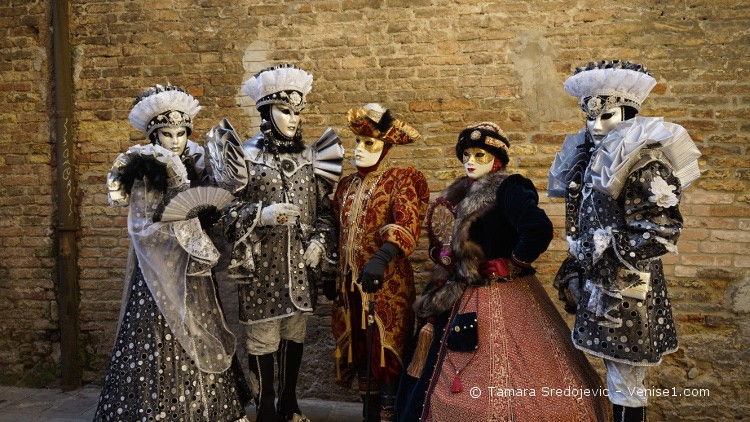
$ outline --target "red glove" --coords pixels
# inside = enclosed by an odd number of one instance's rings
[[[488,261],[481,264],[479,268],[480,271],[483,275],[496,277],[501,278],[506,278],[511,275],[510,264],[509,260],[502,258],[492,260]]]
[[[498,259],[491,260],[481,264],[479,268],[480,272],[484,275],[504,279],[511,279],[517,276],[523,269],[515,264],[512,260],[505,258],[496,258]]]

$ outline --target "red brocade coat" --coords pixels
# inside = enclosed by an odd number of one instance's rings
[[[396,245],[403,252],[391,261],[385,271],[383,286],[375,295],[376,332],[373,344],[372,362],[373,379],[383,382],[398,382],[404,348],[413,333],[414,315],[411,306],[415,299],[415,291],[413,271],[407,256],[416,248],[421,226],[429,201],[429,189],[424,175],[412,167],[402,168],[392,167],[387,158],[376,169],[363,177],[358,173],[348,175],[339,182],[333,205],[339,226],[340,278],[340,299],[334,307],[332,322],[333,333],[337,342],[337,377],[341,376],[340,365],[362,367],[366,356],[364,313],[362,303],[367,304],[367,296],[356,282],[363,267],[385,241]]]

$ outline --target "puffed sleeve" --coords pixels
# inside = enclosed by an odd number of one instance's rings
[[[681,188],[679,180],[664,164],[658,161],[651,161],[629,175],[619,199],[625,214],[624,217],[625,223],[624,227],[613,229],[617,256],[634,266],[639,261],[646,260],[676,251],[676,244],[682,228],[683,220],[678,207],[681,196]]]
[[[538,194],[533,184],[530,180],[518,175],[511,175],[500,185],[497,191],[497,203],[502,205],[503,212],[507,220],[517,233],[518,240],[512,251],[512,257],[515,263],[523,266],[527,266],[545,252],[553,236],[553,226],[545,212],[538,205]]]
[[[411,166],[398,172],[393,186],[394,192],[392,198],[392,212],[393,222],[384,226],[380,229],[380,234],[384,242],[390,242],[396,245],[406,257],[416,248],[422,222],[425,216],[429,201],[429,188],[425,176]]]

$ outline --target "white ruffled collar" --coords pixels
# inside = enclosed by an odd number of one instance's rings
[[[606,136],[593,154],[586,176],[586,181],[592,183],[595,190],[617,197],[634,165],[641,159],[645,149],[656,148],[663,153],[679,180],[683,189],[688,186],[700,176],[697,160],[701,154],[687,132],[682,126],[665,121],[660,117],[635,117],[635,118],[619,123],[615,129]]]
[[[605,137],[593,153],[587,172],[587,181],[592,183],[594,189],[615,197],[620,193],[626,177],[641,158],[645,148],[649,150],[658,149],[667,160],[684,189],[700,176],[700,172],[697,161],[701,154],[687,132],[682,126],[665,121],[660,117],[637,117],[620,123]],[[585,141],[585,128],[577,133],[566,137],[561,150],[556,156],[548,174],[548,197],[565,197],[568,188],[566,180],[570,180],[569,173],[577,170],[576,165],[585,153],[579,148]]]

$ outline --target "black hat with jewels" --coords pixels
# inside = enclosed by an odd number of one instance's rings
[[[471,125],[460,132],[456,146],[456,155],[459,160],[462,160],[464,150],[468,148],[480,148],[492,154],[506,166],[509,160],[508,149],[510,146],[507,136],[501,128],[496,124],[492,122],[483,122],[477,124]]]

